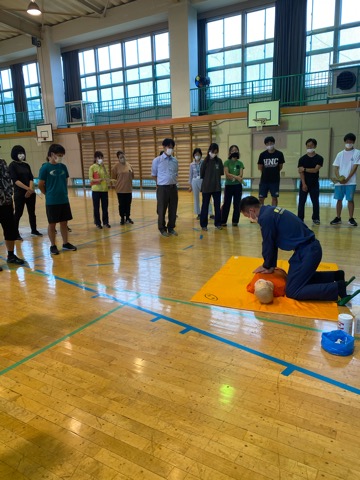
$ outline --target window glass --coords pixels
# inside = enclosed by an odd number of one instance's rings
[[[246,62],[252,62],[258,60],[262,60],[265,58],[264,45],[259,45],[255,46],[246,48]]]
[[[307,64],[306,71],[309,73],[319,72],[321,71],[328,70],[331,63],[333,63],[332,58],[332,52],[328,52],[330,53],[325,53],[316,55],[312,55],[307,57]]]
[[[236,16],[232,16],[224,19],[224,46],[227,47],[242,44],[241,37],[241,15]]]
[[[94,50],[92,49],[93,50],[89,50],[82,52],[83,62],[83,74],[91,73],[95,72],[95,59]]]
[[[116,71],[111,73],[112,83],[116,84],[117,83],[123,83],[123,72],[121,71]]]
[[[140,91],[139,84],[135,84],[131,85],[128,85],[127,88],[128,97],[136,97],[140,95]]]
[[[211,86],[213,86],[222,85],[224,82],[224,70],[219,70],[221,71],[217,71],[209,72],[208,75],[209,77],[211,82]]]
[[[169,36],[168,32],[156,35],[155,36],[155,60],[157,61],[167,59],[169,58]]]
[[[135,81],[139,80],[139,69],[137,68],[132,68],[134,69],[130,69],[126,70],[126,81],[129,82]]]
[[[225,51],[224,54],[224,63],[225,65],[229,65],[237,63],[241,63],[241,49],[235,49],[233,50]]]
[[[152,67],[150,66],[139,67],[139,78],[142,79],[147,79],[152,77]]]
[[[321,33],[307,36],[307,51],[309,52],[311,51],[324,49],[331,48],[333,47],[334,39],[334,33],[335,32],[331,31],[329,32]]]
[[[260,11],[251,12],[246,15],[246,31],[247,33],[246,38],[246,42],[249,43],[257,41],[265,40],[265,10],[258,10]]]
[[[107,74],[105,74],[99,75],[99,85],[101,86],[110,85],[112,83],[111,80],[111,74],[109,73]]]
[[[170,81],[169,79],[159,80],[156,82],[157,88],[157,93],[169,93],[170,91]]]
[[[265,57],[266,59],[273,58],[274,52],[274,44],[273,42],[271,43],[266,43],[265,46]]]
[[[124,88],[121,86],[116,86],[118,87],[113,87],[113,99],[123,99],[124,97]]]
[[[348,61],[354,62],[358,62],[360,58],[360,48],[354,48],[356,49],[343,50],[339,52],[339,60],[338,58],[339,63],[350,62]]]
[[[224,52],[219,52],[217,53],[209,54],[207,57],[207,67],[210,68],[219,67],[223,65],[224,65]]]
[[[224,71],[224,83],[226,84],[230,84],[237,83],[241,82],[241,68],[229,68]]]
[[[122,58],[121,45],[122,44],[118,43],[109,46],[110,64],[112,69],[121,68],[122,66]]]
[[[156,77],[166,76],[170,75],[170,64],[168,61],[167,63],[157,64],[156,67]]]
[[[352,28],[344,29],[343,28],[340,32],[340,39],[339,44],[340,46],[349,45],[357,43],[360,43],[360,26]]]
[[[98,95],[97,90],[89,90],[85,92],[83,92],[83,100],[85,101],[94,102],[94,103],[98,102]]]
[[[150,36],[138,39],[138,53],[139,63],[146,63],[151,62],[152,58],[151,40]]]
[[[141,96],[148,95],[152,95],[153,93],[153,83],[151,82],[143,82],[141,83],[140,84],[140,94]]]
[[[84,88],[91,88],[96,87],[96,76],[89,76],[84,78]]]
[[[308,0],[307,5],[307,31],[334,26],[335,12],[335,0],[326,0],[326,5],[324,4],[324,0]]]
[[[275,7],[271,7],[266,9],[266,23],[265,27],[266,39],[270,39],[274,38],[275,20]]]
[[[225,47],[224,46],[224,24],[223,20],[218,20],[216,21],[208,22],[206,27],[207,39],[207,48],[209,51]]]
[[[127,66],[136,65],[140,62],[138,62],[137,41],[135,40],[131,40],[133,41],[129,41],[125,42],[125,61]]]
[[[110,69],[109,47],[105,47],[97,49],[98,57],[99,72],[100,71],[105,71]]]
[[[356,22],[360,22],[360,8],[359,1],[357,0],[342,0],[341,5],[342,5],[341,10],[341,24],[346,24]]]
[[[100,90],[100,95],[101,101],[111,101],[112,99],[112,89],[110,88],[105,88]]]
[[[12,87],[12,82],[11,78],[10,69],[6,69],[1,71],[1,88],[4,90],[11,89]]]

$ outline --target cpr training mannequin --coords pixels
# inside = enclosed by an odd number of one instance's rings
[[[247,286],[247,291],[254,293],[259,302],[263,304],[267,304],[272,303],[274,297],[283,296],[285,295],[286,280],[287,274],[283,269],[279,268],[275,268],[274,272],[269,274],[265,273],[256,273],[253,278],[251,282]]]
[[[274,294],[274,285],[271,281],[262,279],[260,279],[255,282],[254,289],[254,294],[261,304],[269,304],[273,302]]]

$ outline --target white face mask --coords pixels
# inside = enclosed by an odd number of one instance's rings
[[[350,149],[354,148],[354,144],[350,143],[346,143],[345,146],[345,148]]]
[[[123,164],[125,164],[126,160],[124,156],[120,157],[119,158],[119,162]]]
[[[309,148],[308,150],[307,148],[307,153],[311,153],[315,152],[315,149],[313,148]]]
[[[258,218],[257,220],[256,216],[252,216],[253,214],[249,212],[249,219],[251,223],[258,223]]]
[[[102,158],[98,158],[96,159],[98,164],[100,165],[103,164],[103,159]]]
[[[212,159],[216,157],[216,154],[212,152],[209,152],[209,157]]]
[[[57,156],[54,155],[54,161],[57,163],[62,163],[63,157]]]
[[[275,149],[275,145],[267,145],[266,148],[268,151],[271,151]]]
[[[173,149],[171,148],[167,148],[165,153],[167,154],[165,155],[171,156],[173,152]]]
[[[196,161],[199,161],[201,158],[201,156],[199,155],[195,155],[194,157]]]
[[[25,160],[25,154],[18,154],[18,160],[21,161]]]

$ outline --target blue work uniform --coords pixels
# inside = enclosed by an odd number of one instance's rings
[[[314,232],[307,227],[298,217],[291,212],[283,208],[270,206],[261,206],[258,218],[263,240],[262,244],[263,266],[268,269],[277,266],[278,249],[294,252],[289,261],[289,269],[287,278],[286,293],[287,297],[299,300],[317,300],[336,301],[339,295],[338,284],[335,280],[335,271],[315,272],[322,258],[322,251],[320,243],[315,237]]]

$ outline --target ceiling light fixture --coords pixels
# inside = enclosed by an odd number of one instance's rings
[[[38,16],[42,14],[42,13],[39,7],[35,1],[31,0],[31,1],[27,9],[27,13],[34,16]]]

